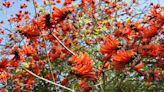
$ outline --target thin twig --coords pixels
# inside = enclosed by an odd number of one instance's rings
[[[48,4],[50,8],[50,15],[52,13],[51,6],[51,0],[48,0],[49,4]]]
[[[45,50],[46,54],[49,67],[52,78],[55,83],[55,81],[53,73],[52,67],[48,53],[47,47],[45,47]],[[46,45],[46,41],[43,36],[43,40]]]
[[[116,77],[114,77],[108,81],[107,82],[106,84],[108,84],[113,81]],[[95,86],[95,87],[99,86],[103,84],[103,82],[100,83],[93,86]]]
[[[103,81],[103,86],[102,84],[103,88],[103,92],[106,92],[106,78],[104,70],[103,73],[103,79],[102,77]]]
[[[35,15],[37,18],[37,13],[36,9],[35,2],[36,1],[32,0],[34,7]]]
[[[25,71],[38,78],[49,83],[60,87],[64,89],[68,90],[72,92],[76,92],[75,91],[69,88],[62,85],[56,83],[52,81],[51,81],[39,76],[27,69],[23,68]]]
[[[117,78],[117,76],[121,75],[119,74],[117,74],[116,77],[114,77],[105,83],[108,84]],[[93,86],[95,86],[95,87],[99,86],[103,84],[103,82],[100,83]]]
[[[52,35],[63,47],[72,54],[75,55],[77,55],[67,47],[61,42],[57,36],[52,33]]]
[[[49,70],[52,78],[55,83],[55,80],[52,67],[51,61],[48,54],[47,45],[45,48],[45,50],[46,54],[49,67]],[[40,31],[42,35],[41,35],[43,38],[43,40],[46,45],[46,43],[46,41],[44,37],[43,37],[43,33]],[[55,88],[57,92],[56,85],[55,87]]]
[[[14,33],[9,29],[7,28],[2,26],[1,24],[0,27],[1,27],[5,30],[10,31],[8,32]]]

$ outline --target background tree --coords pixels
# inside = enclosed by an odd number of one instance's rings
[[[164,56],[163,51],[164,51],[163,38],[164,26],[163,28],[164,20],[164,8],[159,4],[158,0],[156,5],[150,0],[64,0],[22,0],[5,0],[1,2],[1,13],[4,13],[7,17],[1,15],[2,17],[0,28],[0,49],[1,57],[0,66],[0,77],[1,87],[0,92],[18,92],[23,91],[46,92],[56,91],[57,92],[65,92],[69,91],[76,92],[80,91],[81,92],[100,92],[98,91],[106,92],[110,91],[115,92],[123,92],[160,91],[164,90],[163,86],[164,81],[163,60]],[[14,13],[8,11],[15,9]]]

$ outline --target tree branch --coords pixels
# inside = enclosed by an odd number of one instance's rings
[[[75,91],[69,88],[64,86],[51,81],[39,76],[27,69],[23,68],[24,70],[37,78],[47,82],[54,85],[58,86],[64,89],[68,90],[72,92],[76,92]]]
[[[63,44],[56,35],[52,34],[52,35],[63,47],[72,54],[75,55],[76,55],[76,54]]]

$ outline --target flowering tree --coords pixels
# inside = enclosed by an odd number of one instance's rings
[[[162,91],[164,83],[164,64],[163,60],[164,56],[164,46],[162,37],[164,32],[164,8],[159,5],[161,4],[154,4],[149,0],[70,0],[23,0],[5,0],[1,3],[1,12],[8,11],[16,5],[19,5],[18,12],[11,14],[8,18],[0,20],[0,49],[0,85],[0,92],[19,92],[23,91],[49,92],[53,91],[58,92],[66,92],[70,91],[75,92],[87,92],[91,91],[96,92],[126,92],[158,91]]]

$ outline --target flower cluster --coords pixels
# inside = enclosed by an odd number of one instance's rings
[[[88,55],[87,53],[79,53],[79,55],[73,56],[71,62],[73,69],[73,71],[77,74],[82,76],[83,77],[88,77],[92,78],[97,79],[96,74],[95,76],[95,72],[93,72],[93,65],[92,60]]]

